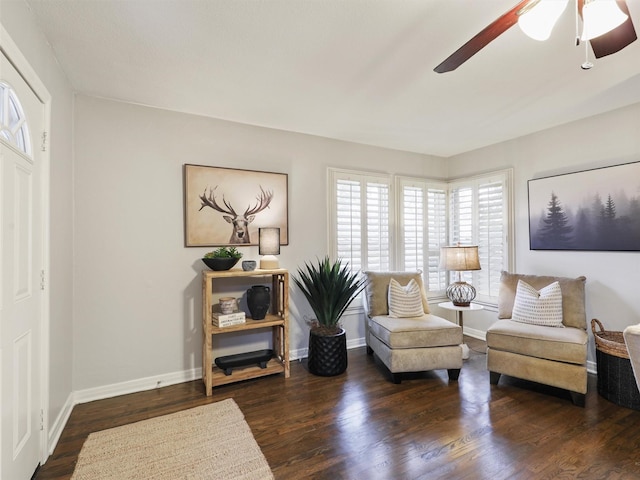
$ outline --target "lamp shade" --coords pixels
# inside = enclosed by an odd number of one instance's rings
[[[628,17],[620,8],[617,4],[616,0],[585,0],[582,12],[583,22],[583,27],[582,40],[589,40],[600,36],[614,29],[626,21]]]
[[[479,259],[478,250],[478,246],[449,246],[440,248],[440,268],[445,270],[454,271],[462,271],[479,270],[481,269]]]
[[[518,25],[525,34],[531,38],[539,41],[543,41],[548,39],[554,26],[568,4],[568,0],[540,0],[529,9],[518,16]]]
[[[279,268],[279,264],[278,259],[274,256],[280,254],[280,228],[274,227],[270,227],[266,228],[259,228],[259,254],[263,256],[260,260],[260,269],[275,269]]]
[[[268,228],[259,228],[259,255],[280,255],[280,228],[270,227]]]

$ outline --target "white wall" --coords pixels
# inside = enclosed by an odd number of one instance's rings
[[[186,163],[287,173],[289,181],[289,245],[281,248],[280,265],[293,273],[305,261],[324,256],[327,251],[326,167],[331,166],[407,174],[443,177],[446,171],[445,161],[441,159],[211,119],[78,95],[75,112],[75,215],[74,390],[83,390],[198,368],[201,361],[201,256],[212,248],[185,248],[183,241],[183,189],[182,166]],[[307,348],[308,330],[303,318],[311,316],[311,311],[296,289],[292,287],[290,347],[293,351]],[[361,320],[346,319],[347,338],[353,340],[364,336]],[[238,338],[220,352],[225,354],[244,349]],[[245,258],[257,258],[257,247],[245,247]],[[264,336],[251,336],[252,345],[259,345]]]
[[[519,273],[556,275],[570,277],[587,276],[586,297],[587,321],[597,317],[608,330],[623,330],[627,325],[640,323],[640,304],[638,300],[638,286],[640,282],[640,252],[601,252],[529,251],[527,181],[531,179],[640,160],[640,104],[628,107],[454,157],[448,163],[448,175],[452,178],[471,174],[481,170],[491,170],[514,166],[516,264],[514,270]],[[484,331],[496,317],[494,313],[466,315],[465,326]],[[595,361],[594,341],[590,339],[589,360]]]
[[[51,262],[48,282],[50,290],[50,380],[48,420],[51,434],[56,435],[54,424],[60,425],[64,421],[65,407],[69,407],[69,400],[72,390],[72,256],[73,251],[72,234],[72,154],[73,96],[71,87],[56,61],[44,37],[40,32],[27,5],[22,1],[3,1],[0,9],[2,25],[51,95],[51,129],[49,133],[50,165]],[[37,143],[41,132],[33,132]]]

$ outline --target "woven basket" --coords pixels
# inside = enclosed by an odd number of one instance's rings
[[[623,332],[619,331],[606,331],[601,323],[598,319],[592,319],[591,323],[591,327],[596,345],[597,349],[598,349],[605,353],[621,358],[629,359],[628,351],[623,336]],[[600,330],[601,331],[596,331],[596,323]]]

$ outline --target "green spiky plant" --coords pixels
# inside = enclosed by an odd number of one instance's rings
[[[205,254],[203,258],[236,258],[239,259],[244,255],[234,247],[221,247]]]
[[[294,278],[294,282],[303,293],[317,318],[312,325],[314,332],[320,335],[333,335],[339,332],[341,328],[339,323],[341,316],[365,286],[367,280],[358,273],[352,273],[348,267],[348,262],[343,263],[340,259],[333,262],[326,255],[323,260],[318,259],[315,264],[305,263],[305,268],[298,268],[298,276]]]

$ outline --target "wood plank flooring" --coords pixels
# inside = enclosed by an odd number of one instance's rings
[[[448,382],[446,370],[407,376],[400,385],[391,383],[389,375],[376,357],[366,355],[364,348],[350,350],[348,371],[339,377],[327,378],[309,375],[304,362],[293,362],[289,380],[278,375],[215,388],[212,397],[206,397],[201,380],[76,406],[54,453],[36,476],[37,480],[70,479],[80,448],[89,433],[233,397],[240,407],[277,479],[353,479],[364,480],[385,479],[640,479],[640,412],[615,405],[598,395],[595,376],[590,376],[585,408],[574,407],[567,392],[503,376],[498,386],[491,387],[485,365],[484,342],[466,338],[473,351],[465,363],[458,382]]]

